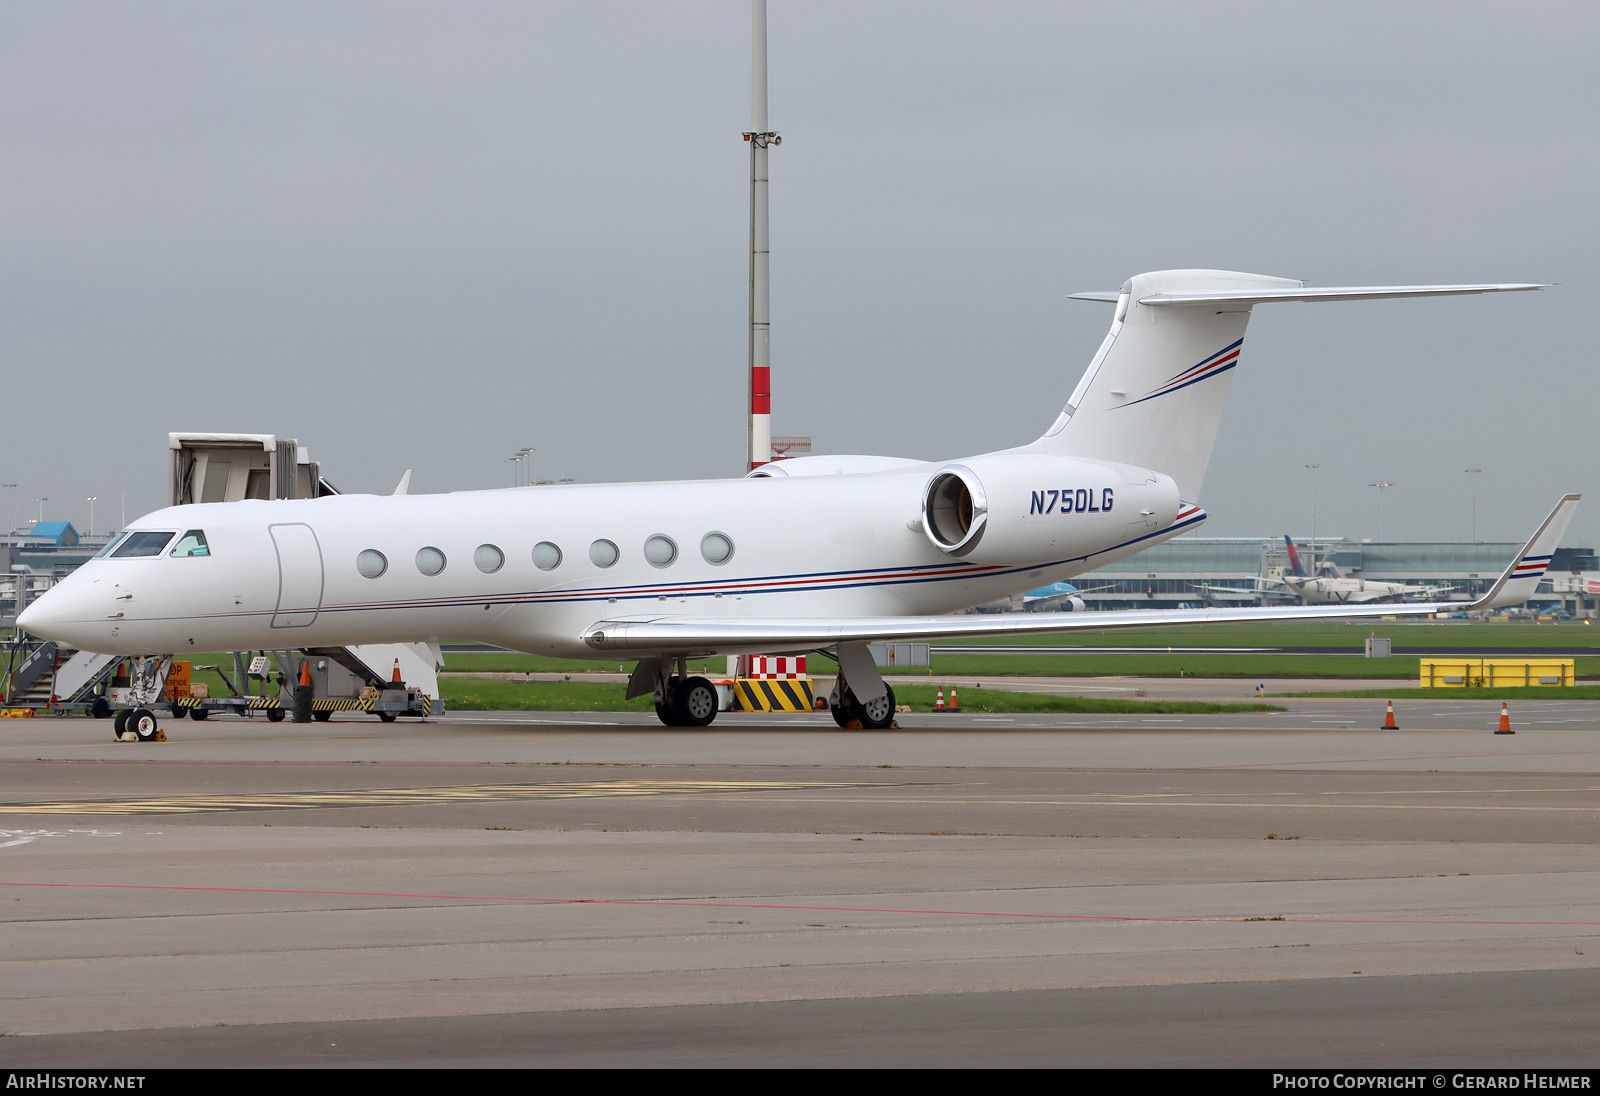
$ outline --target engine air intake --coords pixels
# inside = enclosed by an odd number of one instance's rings
[[[952,555],[965,555],[975,548],[981,538],[988,519],[987,501],[981,483],[971,470],[961,465],[949,465],[934,475],[925,489],[922,506],[922,522],[926,535],[942,550]]]

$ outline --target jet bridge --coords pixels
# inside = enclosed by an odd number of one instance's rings
[[[170,433],[167,440],[171,458],[171,505],[235,501],[247,499],[308,499],[339,493],[336,488],[321,477],[319,465],[296,440],[269,434],[197,433]]]

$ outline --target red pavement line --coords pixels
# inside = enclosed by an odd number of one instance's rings
[[[1503,758],[1508,757],[1587,756],[1600,751],[1592,750],[1574,750],[1570,751],[1526,751],[1518,753],[1507,753],[1497,752],[1491,755],[1486,752],[1446,755],[1386,756],[1290,761],[1276,761],[1210,766],[1188,766],[1177,771],[1221,771],[1257,767],[1277,767],[1410,761],[1471,759],[1487,757]]]
[[[1010,918],[1165,923],[1240,923],[1280,919],[1252,917],[1165,917],[1099,914],[1083,914],[829,906],[767,903],[634,899],[558,898],[539,897],[318,890],[99,883],[53,883],[0,881],[0,886],[48,888],[98,888],[188,892],[391,898],[548,904],[575,904],[787,910],[876,914],[910,914]],[[1600,921],[1482,920],[1456,919],[1284,918],[1284,922],[1306,924],[1417,924],[1537,926],[1600,926]]]

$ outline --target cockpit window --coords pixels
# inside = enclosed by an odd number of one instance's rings
[[[209,550],[205,535],[202,530],[190,530],[184,533],[170,553],[174,557],[184,557],[209,556]]]
[[[141,531],[130,532],[112,554],[113,558],[130,558],[158,556],[175,535],[172,531],[161,532]]]
[[[98,559],[104,558],[110,555],[115,547],[121,544],[123,540],[127,535],[124,531],[115,534],[109,539],[105,545],[93,558]]]

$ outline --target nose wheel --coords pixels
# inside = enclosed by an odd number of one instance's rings
[[[165,741],[165,735],[160,729],[157,717],[151,709],[142,707],[134,709],[123,709],[116,712],[113,723],[115,740],[121,741],[125,733],[132,733],[141,742]]]
[[[141,656],[134,659],[134,667],[127,700],[135,706],[116,712],[113,725],[116,740],[121,741],[125,734],[131,733],[141,742],[166,741],[166,736],[160,729],[158,720],[153,708],[162,698],[166,667],[170,664],[172,655],[158,656]]]

